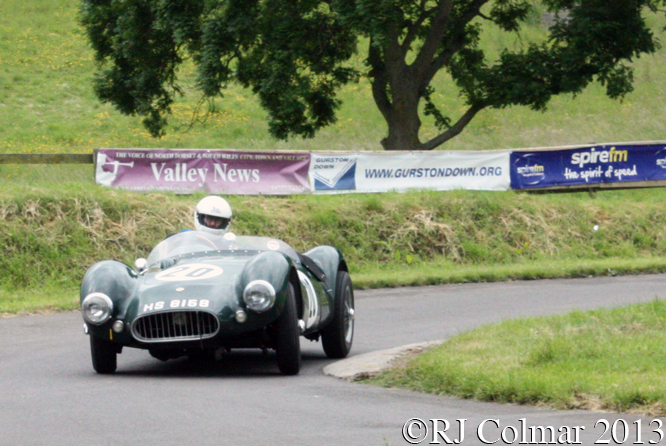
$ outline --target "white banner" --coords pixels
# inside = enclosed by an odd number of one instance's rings
[[[309,176],[313,194],[337,193],[403,191],[410,189],[451,190],[457,189],[478,190],[510,190],[510,152],[444,152],[403,152],[399,153],[383,152],[343,153],[312,153]]]

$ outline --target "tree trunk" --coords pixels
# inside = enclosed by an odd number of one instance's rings
[[[397,83],[392,83],[391,88],[393,99],[389,111],[384,116],[388,126],[388,136],[382,139],[381,143],[385,150],[390,151],[400,150],[407,151],[420,150],[422,145],[419,136],[419,132],[421,125],[421,121],[418,112],[418,106],[420,98],[417,87],[405,81],[402,85],[396,86]]]
[[[421,144],[418,135],[421,123],[417,113],[410,114],[400,114],[396,113],[391,119],[387,121],[388,127],[388,136],[382,139],[381,143],[385,150],[390,151],[404,150],[402,151],[420,150]]]

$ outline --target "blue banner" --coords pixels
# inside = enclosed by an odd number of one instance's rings
[[[603,183],[615,183],[645,181],[666,180],[666,144],[629,145],[625,144],[607,144],[560,150],[512,152],[510,160],[511,189],[546,188],[560,186],[593,185]]]

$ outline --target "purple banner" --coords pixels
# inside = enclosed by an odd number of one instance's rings
[[[193,149],[154,150],[140,149],[97,149],[95,183],[111,187],[137,191],[170,191],[175,193],[184,194],[200,191],[223,194],[250,194],[283,195],[309,193],[310,187],[307,176],[310,162],[310,153],[251,152]]]

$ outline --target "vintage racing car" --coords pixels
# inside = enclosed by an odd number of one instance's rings
[[[188,230],[169,237],[157,245],[146,259],[137,259],[134,268],[118,261],[108,260],[97,263],[88,269],[81,284],[81,304],[85,332],[89,334],[93,367],[99,373],[114,373],[117,366],[117,356],[124,347],[147,349],[153,357],[163,360],[184,356],[197,357],[214,357],[215,352],[237,348],[275,349],[279,372],[288,375],[298,374],[301,362],[300,335],[312,340],[321,339],[326,355],[331,358],[345,358],[351,349],[354,327],[354,297],[352,285],[344,258],[338,250],[329,246],[319,246],[301,255],[284,242],[272,238],[237,236],[230,232],[223,236]]]

